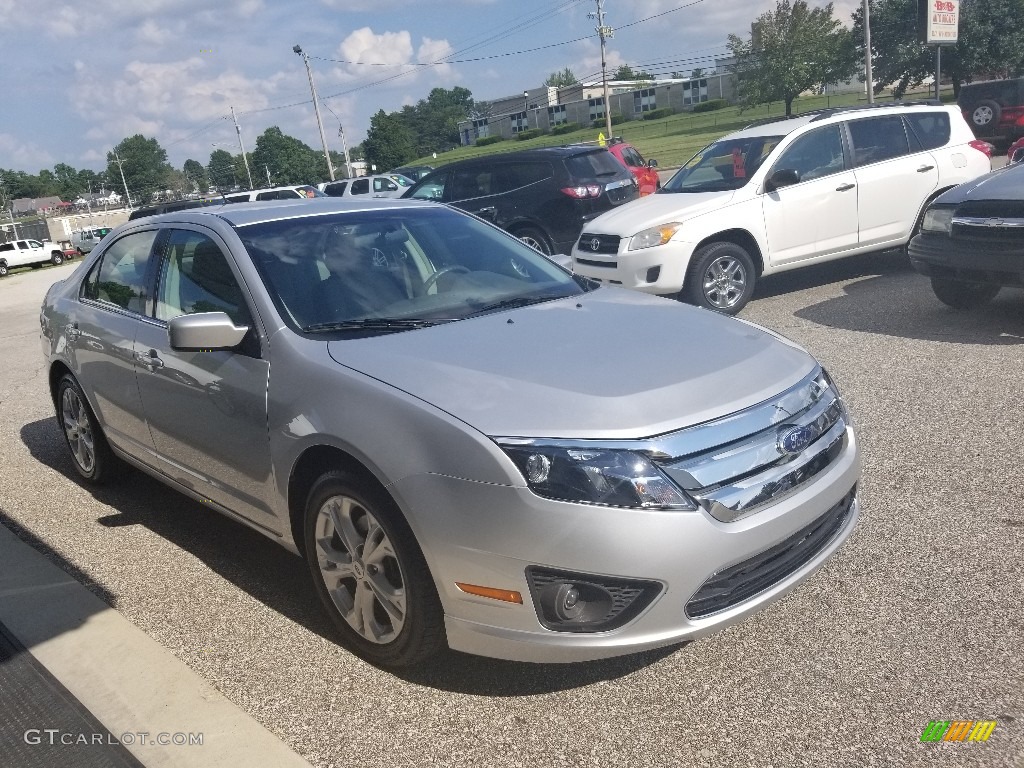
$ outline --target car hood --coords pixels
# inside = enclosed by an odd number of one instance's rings
[[[330,341],[327,348],[334,361],[377,379],[436,406],[490,436],[577,438],[644,438],[699,423],[763,402],[793,385],[813,370],[817,363],[799,347],[757,326],[666,299],[614,288],[602,288],[587,294],[426,328],[360,339]]]
[[[1024,164],[1008,165],[960,185],[942,194],[935,202],[941,204],[957,204],[967,201],[981,201],[985,200],[1002,201],[1021,201],[1024,182]]]
[[[590,233],[611,234],[627,237],[649,228],[673,221],[683,221],[728,204],[736,193],[733,191],[700,193],[668,193],[662,192],[632,201],[604,213],[585,226],[585,231]]]

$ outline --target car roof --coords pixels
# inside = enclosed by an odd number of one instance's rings
[[[938,108],[956,111],[955,107],[933,100],[919,100],[921,101],[887,102],[827,108],[801,113],[795,116],[767,118],[753,122],[744,128],[727,136],[731,138],[768,135],[786,135],[812,122],[823,121],[832,118],[848,117],[852,115],[863,116],[869,112],[877,112],[896,111],[900,113],[909,112],[922,107]]]
[[[398,208],[437,209],[441,208],[437,203],[393,198],[379,198],[359,199],[327,197],[326,198],[262,201],[189,209],[171,213],[162,214],[152,217],[152,222],[174,222],[202,224],[211,217],[216,217],[235,227],[276,220],[371,210],[382,210]]]

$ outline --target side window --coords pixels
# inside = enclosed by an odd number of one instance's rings
[[[147,294],[146,276],[152,248],[159,230],[150,230],[126,235],[110,245],[83,283],[82,297],[110,304],[140,314],[145,314]]]
[[[645,165],[644,160],[634,148],[630,147],[623,149],[621,152],[624,162],[629,166],[637,167]]]
[[[243,195],[238,195],[228,196],[225,198],[228,203],[232,203],[249,202],[249,197],[248,193]]]
[[[431,178],[429,182],[425,183],[409,196],[414,199],[433,200],[441,200],[444,196],[447,181],[449,177],[447,173],[441,173]]]
[[[22,250],[28,250],[29,247],[27,242],[23,241],[18,241],[17,244],[18,248]]]
[[[216,243],[205,234],[184,230],[173,230],[163,260],[157,293],[156,318],[167,321],[180,315],[219,311],[225,312],[237,325],[252,325],[251,317],[240,287],[224,255]]]
[[[0,245],[0,252],[11,251],[15,250],[15,245],[12,243],[5,243]]]
[[[949,114],[945,112],[914,112],[903,115],[909,126],[924,150],[940,148],[949,142],[951,132]]]
[[[455,171],[452,176],[451,199],[457,201],[491,195],[497,191],[494,182],[494,173],[478,168],[468,168]]]
[[[851,121],[848,126],[853,147],[854,166],[858,167],[909,154],[909,144],[902,120],[899,114]]]
[[[801,181],[809,180],[829,175],[844,170],[844,162],[843,149],[839,125],[830,125],[810,132],[797,139],[781,154],[772,171],[784,169],[797,171]]]
[[[350,195],[369,194],[369,179],[363,178],[355,179],[351,184]]]
[[[326,185],[324,191],[329,196],[334,196],[339,197],[343,196],[347,183],[343,181],[341,182],[332,183]]]

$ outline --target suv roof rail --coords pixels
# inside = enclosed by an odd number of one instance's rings
[[[925,100],[877,102],[870,104],[861,104],[838,107],[826,107],[786,116],[786,115],[765,118],[754,121],[743,128],[749,128],[789,119],[811,116],[811,122],[820,120],[840,114],[865,110],[884,109],[895,107],[927,107],[944,106],[943,101],[932,99]]]

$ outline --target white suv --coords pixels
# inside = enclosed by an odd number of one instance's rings
[[[49,263],[56,265],[62,264],[66,257],[60,247],[51,242],[43,242],[32,239],[22,239],[0,244],[0,277],[6,276],[10,268],[30,265],[34,266]]]
[[[859,253],[904,246],[919,227],[925,205],[943,191],[991,171],[986,143],[976,140],[957,107],[923,103],[879,105],[828,110],[756,124],[718,140],[690,159],[658,193],[613,209],[589,222],[572,250],[573,270],[580,275],[649,293],[678,296],[681,300],[734,315],[750,300],[758,276]]]

